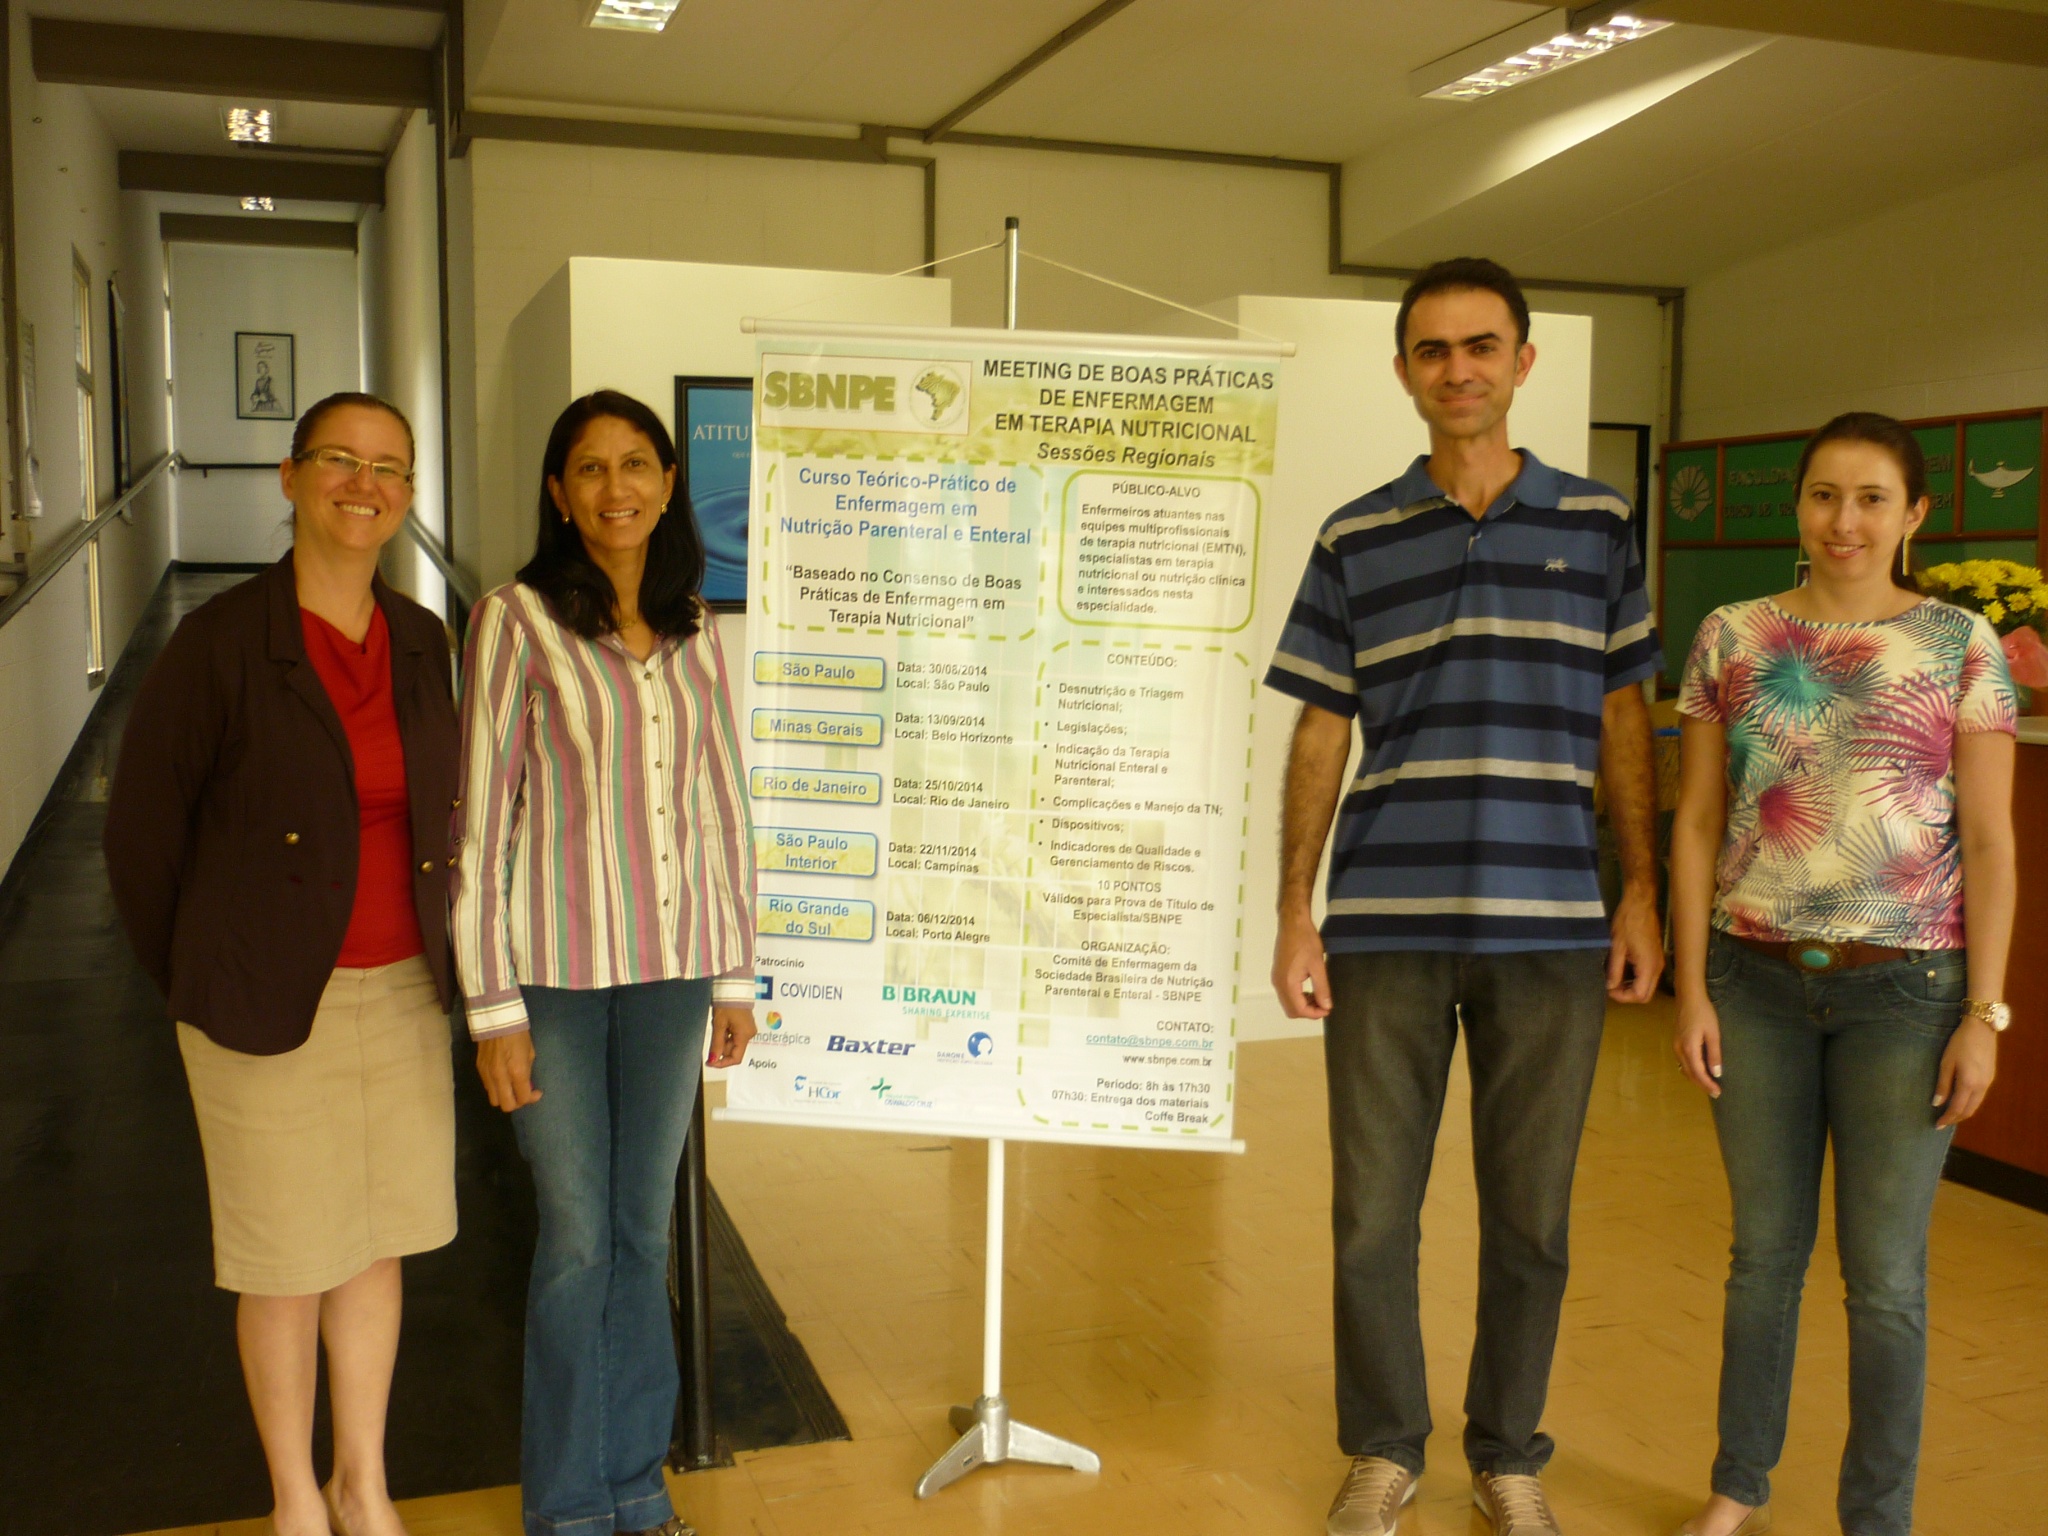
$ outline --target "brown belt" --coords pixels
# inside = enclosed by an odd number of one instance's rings
[[[1811,973],[1827,973],[1905,958],[1910,952],[1905,949],[1854,941],[1797,940],[1791,941],[1771,941],[1732,934],[1727,935],[1747,947]]]

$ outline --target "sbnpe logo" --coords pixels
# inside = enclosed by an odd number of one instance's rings
[[[770,354],[762,358],[758,398],[762,425],[773,427],[826,427],[859,430],[961,435],[968,431],[972,382],[965,364],[940,360],[822,355]]]

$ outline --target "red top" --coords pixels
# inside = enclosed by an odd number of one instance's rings
[[[394,704],[389,630],[380,606],[362,643],[356,643],[312,611],[300,608],[306,651],[346,731],[353,758],[360,829],[359,869],[350,921],[336,963],[337,967],[368,968],[392,964],[425,952],[414,897],[409,795],[403,748]]]

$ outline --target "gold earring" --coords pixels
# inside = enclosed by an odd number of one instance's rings
[[[1911,535],[1909,531],[1902,538],[1901,544],[1900,571],[1900,576],[1910,578],[1912,574],[1910,554],[1911,542]]]

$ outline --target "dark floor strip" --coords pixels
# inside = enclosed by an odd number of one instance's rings
[[[134,689],[179,617],[245,574],[173,572],[157,594],[0,891],[0,1532],[8,1536],[98,1536],[261,1515],[269,1506],[268,1482],[242,1388],[233,1330],[234,1298],[213,1288],[203,1163],[174,1035],[117,927],[99,847],[107,780]],[[450,1247],[406,1261],[406,1327],[393,1393],[388,1450],[393,1489],[401,1498],[516,1482],[524,1295],[534,1231],[532,1185],[505,1118],[483,1099],[467,1042],[455,1040],[460,1234]],[[718,1432],[734,1450],[845,1436],[845,1428],[720,1205],[711,1222]]]

